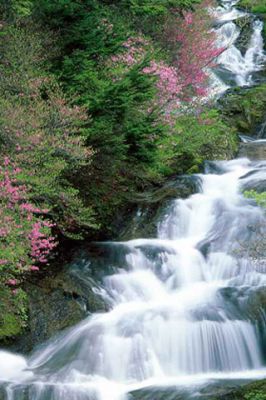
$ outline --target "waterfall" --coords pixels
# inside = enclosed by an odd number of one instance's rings
[[[217,35],[217,47],[227,49],[217,58],[217,63],[219,67],[217,73],[211,73],[211,84],[212,92],[220,95],[225,92],[228,88],[236,86],[250,86],[254,84],[255,73],[263,69],[266,59],[263,47],[263,40],[262,36],[263,22],[256,18],[252,23],[252,32],[249,45],[244,54],[236,47],[236,41],[240,34],[240,30],[235,22],[235,20],[250,16],[249,14],[235,8],[237,1],[222,0],[221,5],[216,9],[211,11],[216,20],[218,25],[215,30]]]
[[[259,236],[265,229],[265,217],[263,212],[254,202],[243,197],[242,190],[247,183],[266,179],[266,162],[252,162],[247,159],[237,159],[230,161],[213,162],[203,174],[198,174],[199,185],[198,192],[186,199],[177,199],[166,205],[163,215],[157,222],[157,237],[150,239],[135,239],[130,241],[100,244],[110,250],[109,265],[117,265],[102,281],[101,294],[108,300],[109,310],[103,313],[96,313],[42,346],[27,358],[0,350],[0,385],[7,400],[119,400],[134,397],[134,393],[154,387],[186,388],[195,394],[199,388],[213,381],[258,379],[266,376],[265,362],[261,340],[262,334],[258,328],[256,319],[249,307],[249,302],[266,283],[265,260],[250,255],[255,248]],[[245,14],[234,7],[237,2],[226,0],[216,11],[220,24],[217,29],[220,44],[230,46],[219,58],[220,67],[230,72],[236,85],[252,85],[253,74],[260,69],[264,58],[260,21],[255,19],[249,48],[243,56],[234,44],[240,32],[233,21]],[[153,392],[147,399],[156,399]],[[221,80],[223,90],[228,84]],[[116,264],[111,258],[118,254]],[[261,320],[265,326],[265,316]]]
[[[103,288],[106,296],[111,299],[109,312],[93,315],[33,354],[28,360],[8,353],[0,353],[0,362],[12,362],[12,369],[3,373],[2,380],[11,382],[7,385],[7,400],[20,400],[22,391],[28,390],[29,399],[43,400],[49,398],[60,399],[121,399],[129,392],[152,385],[163,386],[205,381],[209,379],[243,379],[248,376],[266,376],[258,331],[255,323],[245,314],[245,300],[235,305],[235,297],[228,299],[228,293],[239,295],[245,287],[244,298],[248,299],[249,292],[266,286],[266,277],[264,269],[259,260],[250,259],[245,246],[251,246],[257,234],[250,227],[265,226],[263,210],[241,196],[241,187],[251,180],[260,179],[266,174],[266,163],[251,163],[247,158],[226,162],[214,163],[221,173],[200,174],[200,192],[184,200],[175,200],[167,206],[162,218],[158,222],[158,236],[153,239],[137,239],[126,242],[107,243],[114,253],[122,254],[115,273],[104,277]],[[208,254],[202,255],[201,246],[202,242],[209,242]]]

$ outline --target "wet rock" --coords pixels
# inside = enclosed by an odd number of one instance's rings
[[[233,391],[239,388],[242,383],[243,386],[244,382],[243,381],[239,381],[223,380],[219,382],[213,382],[207,383],[207,385],[202,388],[199,389],[198,394],[196,397],[197,400],[210,400],[227,399],[227,395]]]
[[[246,12],[250,12],[254,14],[259,17],[259,18],[265,22],[266,20],[266,4],[261,0],[241,0],[237,3],[237,7],[241,9]],[[265,26],[263,31],[264,43],[264,48],[266,45],[266,40],[265,42],[266,36],[266,29]]]
[[[254,382],[250,383],[241,387],[230,391],[225,394],[217,395],[211,398],[210,400],[266,400],[266,380],[264,379],[265,380],[261,380]]]
[[[261,287],[254,290],[250,290],[245,302],[244,307],[246,315],[252,320],[255,321],[259,321],[262,317],[264,312],[265,314],[266,310],[266,292],[265,287]]]
[[[250,42],[252,34],[252,26],[254,19],[254,17],[250,15],[246,15],[242,17],[236,20],[235,19],[235,24],[239,27],[240,31],[240,34],[234,44],[240,51],[243,55],[245,54],[249,47]]]
[[[89,312],[104,310],[105,306],[103,301],[99,295],[95,294],[93,289],[96,284],[91,280],[83,279],[82,275],[74,274],[72,266],[66,266],[63,270],[51,276],[45,278],[38,281],[38,284],[27,282],[24,289],[28,295],[29,307],[28,313],[27,330],[20,336],[14,338],[14,343],[11,342],[10,349],[16,351],[26,353],[30,351],[37,345],[45,341],[60,331],[74,325],[87,316]]]
[[[194,176],[181,176],[176,179],[168,182],[162,187],[148,192],[144,192],[135,197],[134,201],[135,203],[135,215],[130,214],[129,216],[120,215],[114,223],[121,228],[120,229],[118,240],[127,240],[144,237],[147,238],[156,237],[157,231],[157,224],[163,212],[171,200],[181,198],[186,198],[195,193],[198,192],[200,185],[200,179]]]
[[[130,393],[130,399],[133,400],[245,400],[266,400],[266,397],[255,397],[255,394],[260,393],[261,396],[265,387],[266,381],[259,381],[248,385],[248,380],[226,380],[224,379],[219,381],[214,380],[204,384],[198,385],[192,383],[188,386],[176,386],[178,387],[156,388],[152,387],[138,390]],[[246,394],[254,393],[254,397],[242,396]]]
[[[176,387],[168,387],[166,388],[150,388],[137,390],[133,392],[130,393],[130,400],[187,400],[191,399],[190,393],[187,389]]]
[[[238,156],[241,157],[246,157],[250,159],[251,160],[265,160],[266,158],[266,142],[260,142],[255,141],[251,142],[245,143],[240,143]],[[264,187],[265,184],[263,180],[258,183]],[[251,187],[250,188],[252,187],[252,183],[250,182]],[[248,188],[245,189],[248,190]],[[262,191],[264,190],[259,190]]]

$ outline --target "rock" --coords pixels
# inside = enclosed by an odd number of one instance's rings
[[[266,117],[265,113],[266,107],[266,84],[264,83],[254,87],[237,88],[228,91],[218,102],[221,112],[226,123],[230,126],[235,127],[238,133],[254,137],[262,137],[261,129]]]
[[[251,320],[259,322],[266,310],[266,292],[265,287],[260,287],[255,290],[250,290],[245,302],[244,307],[244,311],[249,318]]]
[[[137,400],[213,400],[266,400],[266,380],[250,383],[246,380],[229,380],[224,379],[217,381],[210,381],[205,384],[197,384],[195,381],[194,385],[170,387],[163,388],[157,387],[153,387],[137,390],[130,393],[130,399]]]
[[[255,18],[251,15],[246,15],[242,17],[235,20],[235,24],[239,27],[240,31],[240,34],[234,44],[240,51],[243,55],[245,54],[249,47],[250,42],[252,34],[252,26],[254,19]]]
[[[266,22],[266,4],[261,0],[241,0],[237,3],[237,7],[241,9],[246,12],[250,12],[254,14],[259,17],[259,18],[265,22]],[[264,44],[266,50],[266,28],[264,23],[263,36],[264,40]]]
[[[254,142],[242,143],[240,144],[238,156],[241,157],[246,157],[250,159],[251,160],[265,160],[266,158],[266,142],[260,142],[252,141]],[[259,183],[264,186],[263,180]],[[246,188],[244,189],[248,190],[250,189]],[[250,182],[251,186],[253,185]]]
[[[127,240],[144,237],[147,238],[156,237],[157,231],[157,224],[162,212],[172,199],[186,198],[197,192],[200,185],[200,179],[194,176],[179,176],[179,177],[166,183],[163,187],[139,194],[134,198],[135,206],[135,214],[127,216],[120,215],[115,222],[116,226],[120,226],[120,231],[118,240]]]
[[[261,380],[254,382],[250,383],[239,388],[228,392],[228,393],[220,395],[217,395],[209,399],[212,400],[266,400],[266,380],[264,379],[265,380]]]
[[[25,353],[29,352],[37,345],[45,341],[60,331],[74,325],[87,316],[89,312],[105,310],[105,305],[100,296],[94,293],[93,288],[97,284],[91,279],[83,279],[82,274],[78,275],[73,267],[77,261],[67,266],[57,273],[36,281],[39,283],[26,283],[24,289],[28,295],[29,307],[28,314],[27,329],[22,335],[14,337],[14,340],[9,347],[12,350]]]

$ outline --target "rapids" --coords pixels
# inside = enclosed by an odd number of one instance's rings
[[[249,44],[244,54],[236,47],[236,42],[240,34],[240,30],[235,21],[245,17],[253,17],[249,14],[239,10],[235,7],[238,1],[230,0],[222,0],[220,3],[221,5],[211,12],[216,19],[217,46],[226,49],[217,59],[217,63],[219,67],[217,73],[211,73],[211,92],[220,95],[231,87],[240,86],[250,86],[254,84],[256,80],[256,74],[263,69],[266,60],[265,55],[262,35],[263,23],[260,19],[256,18],[251,19],[252,23],[252,31]]]

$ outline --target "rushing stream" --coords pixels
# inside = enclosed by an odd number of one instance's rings
[[[263,22],[256,18],[253,19],[251,15],[242,11],[238,10],[234,7],[237,1],[227,0],[223,0],[218,8],[212,11],[217,21],[216,34],[217,32],[217,43],[218,47],[227,49],[218,57],[219,73],[212,73],[212,81],[211,86],[214,93],[222,94],[226,90],[231,87],[238,86],[249,86],[254,84],[256,73],[262,69],[265,62],[265,54],[263,50],[263,40],[262,36]],[[244,18],[250,18],[252,31],[249,44],[243,53],[235,45],[240,35],[240,29],[234,21]]]
[[[265,220],[263,212],[254,202],[243,197],[241,190],[266,178],[266,161],[237,160],[208,163],[204,174],[197,175],[198,192],[185,200],[175,200],[165,206],[165,210],[157,225],[157,239],[137,239],[126,242],[102,243],[110,252],[109,263],[116,266],[103,280],[101,292],[109,305],[109,311],[92,315],[73,328],[48,342],[27,358],[0,350],[0,377],[4,399],[11,400],[120,400],[125,398],[157,400],[156,393],[165,388],[164,399],[173,399],[170,394],[180,391],[186,399],[197,395],[202,387],[216,382],[246,381],[266,376],[265,359],[263,344],[266,332],[266,318],[262,311],[252,308],[259,292],[266,284],[266,262],[260,255],[258,243],[265,232]],[[250,45],[244,55],[233,45],[240,32],[233,21],[243,14],[235,9],[233,1],[224,1],[216,11],[219,22],[217,29],[220,43],[229,45],[228,49],[220,56],[219,63],[230,75],[237,86],[252,85],[254,73],[261,69],[264,57],[261,33],[262,23],[254,18]],[[229,83],[221,80],[222,88],[227,87]]]

